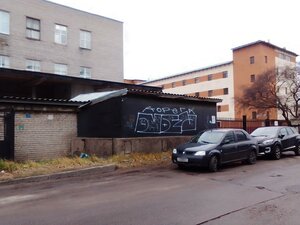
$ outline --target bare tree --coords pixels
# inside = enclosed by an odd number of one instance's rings
[[[284,67],[286,68],[278,68],[270,70],[258,75],[256,80],[251,86],[244,89],[242,97],[236,99],[240,106],[251,109],[263,110],[276,109],[280,111],[283,117],[289,125],[291,125],[291,121],[299,118],[299,107],[300,99],[299,95],[300,87],[300,82],[299,75],[296,68]]]

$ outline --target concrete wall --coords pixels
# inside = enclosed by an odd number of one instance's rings
[[[96,15],[42,0],[0,0],[0,10],[8,12],[10,16],[10,31],[8,35],[4,34],[0,34],[0,55],[8,56],[10,60],[10,68],[23,70],[25,69],[26,59],[36,60],[40,61],[41,67],[41,72],[54,73],[54,63],[65,64],[68,66],[68,75],[71,76],[79,77],[80,67],[89,67],[92,71],[92,78],[95,79],[123,82],[123,23],[119,21]],[[33,40],[26,37],[26,17],[29,17],[40,20],[41,33],[41,40]],[[54,31],[55,24],[67,26],[67,45],[58,44],[54,42]],[[90,31],[92,35],[92,40],[91,49],[84,49],[79,47],[80,37],[80,30]]]
[[[102,157],[111,156],[115,154],[127,154],[139,152],[148,153],[167,151],[172,149],[180,144],[184,143],[191,139],[191,136],[174,136],[170,137],[151,137],[129,138],[74,138],[72,141],[72,153],[75,154],[82,152],[96,155]]]
[[[15,160],[20,161],[50,159],[68,155],[70,154],[71,141],[74,136],[76,136],[77,128],[77,123],[76,114],[72,113],[34,112],[16,112],[15,117]]]

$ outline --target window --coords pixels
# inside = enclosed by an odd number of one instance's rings
[[[212,80],[213,78],[213,74],[209,74],[208,77],[208,81]]]
[[[26,20],[26,37],[31,39],[40,40],[40,20],[32,18],[27,17]]]
[[[186,80],[183,80],[182,83],[183,86],[187,85],[186,84]]]
[[[282,128],[281,130],[280,128],[279,135],[282,135],[287,136],[287,132],[285,128]]]
[[[251,82],[255,82],[256,77],[255,76],[253,73],[251,76],[250,74],[250,80]]]
[[[2,11],[0,9],[0,33],[5,34],[9,34],[10,32],[10,16],[8,12]]]
[[[223,94],[226,95],[228,95],[228,88],[224,88],[223,90]]]
[[[255,60],[254,56],[251,56],[250,59],[250,64],[254,64]]]
[[[56,23],[55,28],[55,43],[62,44],[62,45],[66,45],[67,43],[67,27],[62,25],[57,25]]]
[[[241,131],[235,131],[236,137],[237,137],[237,141],[243,141],[248,140],[247,136]]]
[[[195,95],[196,97],[200,97],[200,93],[198,92],[196,92]]]
[[[80,77],[85,78],[91,78],[91,68],[85,67],[80,67]]]
[[[224,71],[223,74],[223,78],[227,78],[228,76],[228,71]]]
[[[26,60],[26,70],[31,71],[39,71],[41,70],[40,61],[34,60]]]
[[[161,88],[164,89],[166,87],[163,85],[161,85]]]
[[[199,83],[200,82],[200,78],[198,77],[195,78],[195,83]]]
[[[67,65],[63,64],[54,64],[54,73],[60,75],[67,75],[68,73],[68,69]]]
[[[91,32],[87,31],[80,30],[80,48],[89,49],[91,49]]]
[[[221,112],[222,110],[221,106],[217,106],[217,112]]]
[[[209,90],[208,93],[208,97],[211,97],[213,94],[213,90]]]
[[[268,58],[269,57],[265,56],[265,63],[268,63]]]
[[[229,134],[228,132],[224,138],[223,143],[230,144],[230,143],[234,143],[235,140],[234,133],[230,131]]]
[[[172,88],[174,88],[176,86],[175,83],[176,82],[172,82],[171,86],[172,84]]]
[[[252,119],[257,119],[257,114],[254,110],[252,113]]]
[[[0,68],[9,68],[10,64],[9,66],[9,57],[2,55],[0,55]]]

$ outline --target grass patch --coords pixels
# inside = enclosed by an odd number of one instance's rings
[[[63,157],[58,159],[38,161],[16,162],[4,160],[0,160],[0,180],[8,179],[38,175],[49,174],[57,172],[66,171],[76,169],[105,165],[110,164],[115,164],[120,168],[127,168],[157,165],[163,165],[170,164],[171,160],[171,156],[170,152],[163,152],[161,153],[134,153],[126,155],[116,155],[105,159],[94,156],[89,156],[88,158],[72,157]]]

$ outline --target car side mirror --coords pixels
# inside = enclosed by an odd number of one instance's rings
[[[279,137],[281,140],[285,135],[284,134],[280,134]]]

